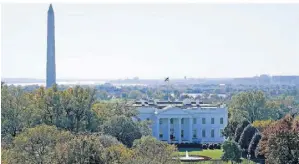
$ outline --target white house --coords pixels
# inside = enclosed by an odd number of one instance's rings
[[[221,133],[226,126],[228,121],[228,111],[225,105],[215,106],[208,104],[202,104],[198,102],[200,101],[192,102],[189,100],[185,100],[181,102],[170,102],[154,101],[156,102],[140,101],[135,103],[139,112],[138,119],[143,120],[152,120],[151,130],[152,128],[152,135],[159,140],[166,141],[169,143],[220,143],[224,142],[224,138]]]

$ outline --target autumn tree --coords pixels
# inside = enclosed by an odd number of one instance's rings
[[[56,145],[55,150],[55,160],[57,160],[57,163],[87,163],[93,163],[104,164],[106,163],[103,157],[103,154],[105,149],[101,143],[99,138],[97,136],[93,135],[78,135],[66,142],[61,143]]]
[[[64,143],[69,140],[73,136],[68,132],[64,131],[60,131],[54,126],[41,125],[34,128],[30,128],[26,130],[22,133],[16,136],[13,142],[14,146],[10,151],[9,155],[6,156],[10,159],[7,159],[8,163],[15,163],[34,164],[51,163],[55,155],[54,154],[55,147],[57,143]]]
[[[266,128],[262,134],[262,137],[259,143],[259,155],[264,155],[269,163],[277,164],[284,163],[288,163],[293,164],[298,163],[299,155],[299,150],[298,152],[299,144],[299,131],[297,131],[297,124],[295,120],[294,122],[294,118],[289,115],[287,115],[282,119],[272,124],[267,128]]]
[[[139,139],[135,140],[132,148],[134,149],[135,155],[134,160],[135,158],[135,162],[138,161],[141,163],[149,163],[158,164],[162,163],[166,164],[179,163],[179,161],[177,161],[173,160],[173,157],[176,157],[177,148],[173,145],[170,145],[162,141],[160,141],[150,136],[146,136]]]
[[[111,146],[105,149],[103,157],[105,161],[105,163],[113,163],[124,164],[128,164],[132,162],[132,158],[134,157],[134,151],[121,144],[122,145],[117,145]]]
[[[253,122],[252,125],[252,126],[256,128],[261,132],[265,131],[263,130],[266,129],[268,127],[270,127],[268,126],[274,122],[273,120],[257,120]]]

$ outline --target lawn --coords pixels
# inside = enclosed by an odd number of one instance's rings
[[[205,150],[197,148],[180,148],[179,151],[180,156],[185,156],[187,150],[189,155],[197,155],[206,156],[216,160],[217,159],[221,159],[222,153],[223,155],[223,150],[216,149],[212,150],[208,149]],[[203,161],[199,162],[191,163],[193,164],[219,164],[217,163],[226,164],[230,164],[231,162],[213,161]],[[254,162],[243,159],[242,164],[255,164]],[[185,162],[185,164],[188,164],[188,162]]]
[[[179,151],[180,155],[183,156],[185,155],[186,151],[188,151],[189,156],[192,155],[198,155],[205,156],[209,157],[213,159],[221,159],[222,153],[223,155],[223,150],[221,149],[222,150],[217,149],[211,150],[207,149],[205,150],[197,148],[180,148]]]

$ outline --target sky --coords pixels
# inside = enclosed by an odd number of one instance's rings
[[[299,75],[299,4],[70,4],[54,3],[56,48],[56,74],[58,79],[113,79],[138,77],[144,79],[162,78],[166,77],[177,78],[191,77],[198,78],[248,77],[262,74],[277,75]],[[46,75],[47,21],[47,11],[50,4],[2,4],[1,17],[1,78],[32,78],[45,79]]]

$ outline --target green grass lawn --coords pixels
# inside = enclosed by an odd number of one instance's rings
[[[189,155],[197,155],[206,156],[216,160],[217,159],[221,159],[222,153],[223,155],[223,150],[216,149],[212,150],[208,149],[205,150],[197,148],[180,148],[179,151],[180,156],[185,156],[187,150]],[[220,161],[222,162],[208,161],[203,161],[199,162],[191,163],[194,164],[219,164],[217,163],[225,164],[229,164],[232,162],[226,162]],[[255,164],[254,162],[243,159],[242,164]],[[185,162],[185,164],[188,164],[188,162]]]
[[[213,159],[221,159],[222,153],[223,155],[223,150],[221,149],[222,150],[217,149],[211,150],[207,149],[205,150],[197,148],[180,148],[179,151],[180,155],[183,156],[185,155],[187,149],[189,156],[192,155],[198,155],[205,156],[209,157]]]

